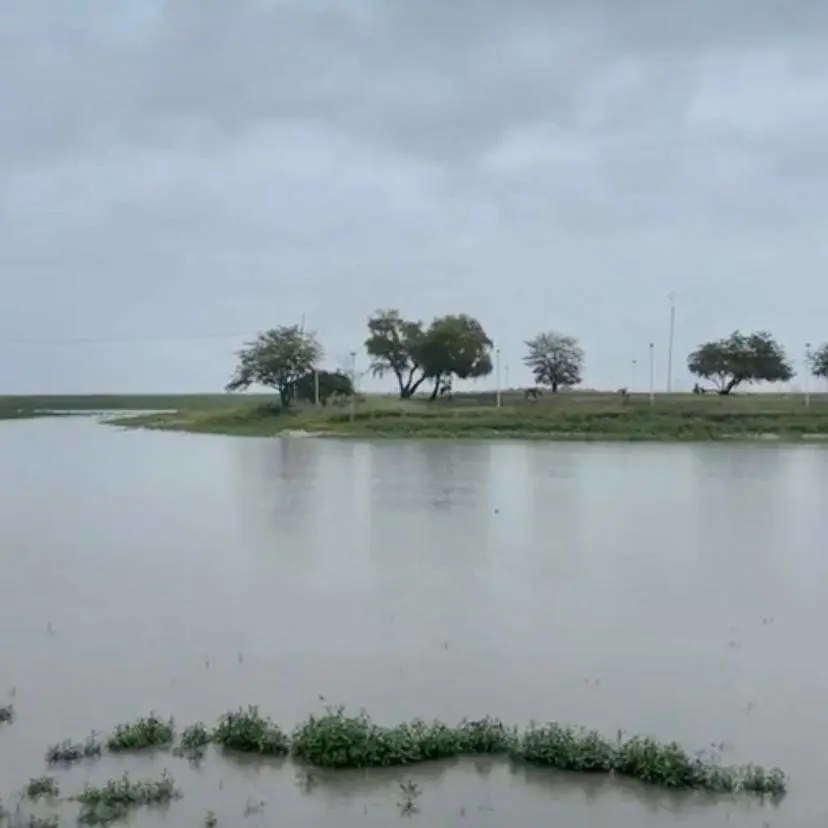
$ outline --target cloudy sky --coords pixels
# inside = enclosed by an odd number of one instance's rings
[[[637,385],[646,388],[648,342],[655,342],[657,384],[665,384],[670,291],[676,300],[675,386],[690,386],[683,359],[695,343],[740,329],[771,329],[800,364],[806,343],[828,340],[828,2],[819,0],[357,0],[3,0],[0,31],[0,393],[221,389],[233,367],[234,351],[261,328],[304,320],[326,345],[329,367],[341,367],[365,339],[365,318],[376,307],[396,307],[415,318],[462,311],[478,316],[500,347],[511,385],[528,381],[520,362],[526,337],[551,328],[579,336],[588,355],[587,384],[602,387],[630,385],[633,359],[639,361]]]

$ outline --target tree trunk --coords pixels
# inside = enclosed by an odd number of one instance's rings
[[[557,380],[553,380],[551,384],[551,387],[552,393],[557,393],[559,389],[559,383]]]

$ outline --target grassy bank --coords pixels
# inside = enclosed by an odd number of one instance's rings
[[[691,441],[776,439],[828,441],[828,394],[812,395],[807,406],[802,395],[768,394],[729,396],[657,395],[652,404],[646,395],[634,395],[624,401],[616,394],[580,393],[549,395],[537,403],[527,402],[521,393],[506,392],[498,409],[494,393],[456,395],[454,400],[431,403],[424,400],[403,402],[387,397],[363,397],[354,405],[324,407],[304,406],[281,412],[275,398],[265,395],[194,395],[39,397],[0,398],[0,417],[35,416],[48,409],[64,412],[99,411],[158,411],[115,421],[119,424],[132,427],[244,436],[275,436],[292,430],[342,437],[510,438],[564,440],[640,440]]]
[[[828,406],[821,400],[806,408],[804,403],[781,405],[779,400],[740,399],[732,401],[660,398],[652,406],[637,399],[624,405],[606,398],[598,402],[567,402],[557,405],[506,405],[502,407],[463,404],[453,405],[367,400],[356,405],[353,413],[347,408],[330,409],[309,407],[281,413],[277,406],[245,403],[234,407],[183,409],[173,414],[154,414],[123,422],[130,426],[245,436],[274,436],[287,431],[303,431],[332,436],[454,438],[508,438],[566,440],[681,440],[694,441],[770,439],[797,440],[828,440]]]

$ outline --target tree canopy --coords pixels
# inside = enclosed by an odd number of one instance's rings
[[[810,357],[810,366],[813,376],[820,378],[824,378],[828,379],[828,343],[821,345],[817,350],[811,352]]]
[[[687,364],[688,370],[693,374],[714,383],[720,394],[726,395],[742,384],[756,382],[785,382],[793,378],[794,372],[781,345],[768,332],[760,331],[747,335],[735,330],[729,337],[702,344],[689,355]]]
[[[492,343],[479,322],[467,314],[449,315],[435,318],[426,329],[421,321],[405,320],[397,309],[378,310],[368,321],[369,335],[365,342],[365,348],[372,361],[371,369],[376,377],[390,372],[397,380],[401,399],[411,398],[425,381],[434,382],[433,398],[438,394],[441,382],[453,376],[463,379],[488,375],[492,369],[491,351]]]
[[[301,378],[311,372],[321,359],[323,351],[315,335],[304,331],[298,325],[276,327],[262,333],[252,342],[248,343],[238,352],[239,361],[232,378],[226,387],[228,391],[245,390],[255,384],[275,389],[279,394],[282,405],[288,407],[295,397],[296,384]]]
[[[300,401],[315,402],[318,389],[320,403],[325,406],[330,399],[337,396],[344,397],[352,396],[354,392],[352,380],[345,374],[338,371],[332,372],[324,370],[307,372],[297,380],[294,386],[294,398]]]
[[[552,331],[539,334],[525,343],[528,350],[523,362],[532,370],[535,381],[538,385],[548,385],[554,393],[561,388],[568,388],[581,383],[585,355],[576,338]]]

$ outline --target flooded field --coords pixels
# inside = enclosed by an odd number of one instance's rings
[[[81,739],[154,711],[184,726],[200,719],[211,725],[227,710],[254,703],[287,730],[327,704],[342,704],[390,725],[417,716],[453,721],[490,715],[518,725],[552,719],[595,727],[612,738],[618,729],[677,741],[691,750],[716,747],[722,762],[779,765],[790,776],[790,793],[779,803],[666,792],[626,780],[553,772],[481,758],[372,772],[302,771],[289,761],[242,759],[211,750],[197,766],[170,753],[110,756],[53,771],[64,798],[127,771],[135,778],[171,773],[183,796],[167,808],[136,810],[131,826],[200,826],[212,810],[219,826],[371,826],[400,821],[400,784],[413,783],[419,792],[415,822],[445,826],[554,825],[627,828],[681,824],[704,826],[825,826],[828,822],[824,759],[828,733],[828,662],[819,655],[828,621],[828,449],[772,445],[638,445],[237,439],[123,431],[75,417],[0,423],[0,705],[14,704],[15,721],[0,724],[0,799],[13,812],[29,778],[45,774],[45,749],[64,738]],[[76,823],[77,803],[22,804],[22,813],[59,814],[67,825]]]

